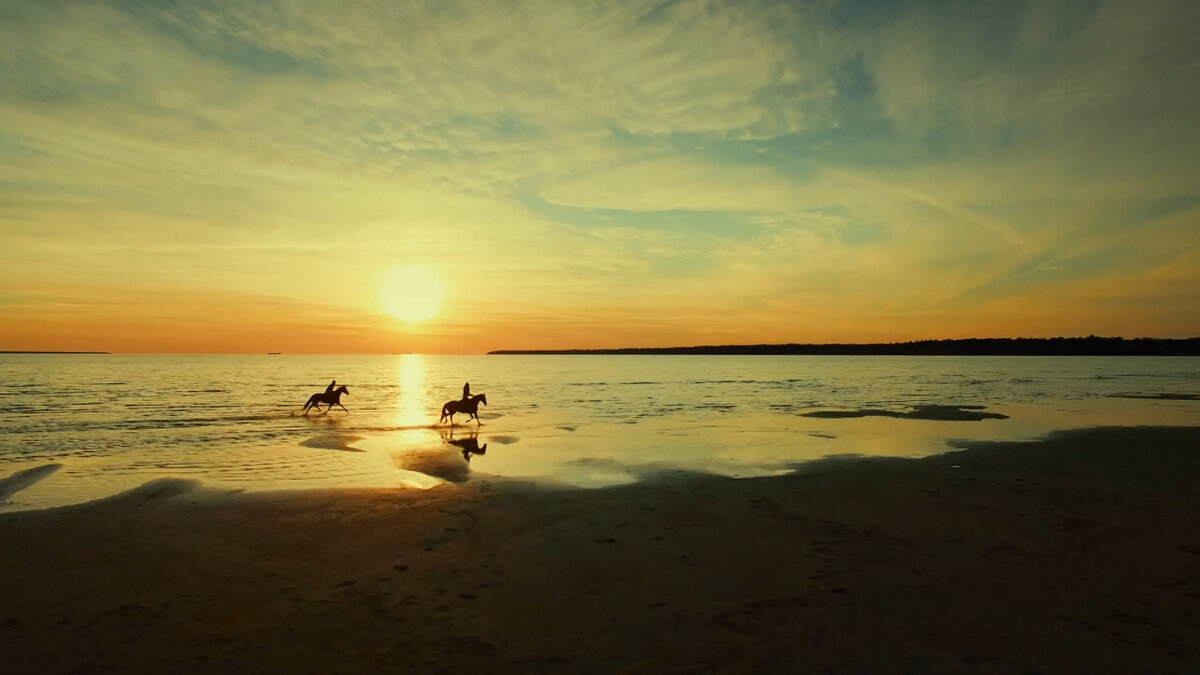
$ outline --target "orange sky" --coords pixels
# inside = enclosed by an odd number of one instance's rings
[[[0,350],[98,350],[118,352],[482,352],[487,350],[794,342],[875,342],[933,338],[1078,335],[1200,336],[1200,170],[1195,160],[1200,99],[1193,72],[1200,50],[1188,31],[1200,18],[1194,2],[1102,3],[755,3],[673,3],[648,11],[646,3],[362,3],[312,8],[291,3],[130,7],[118,2],[25,3],[5,10],[0,27]],[[420,322],[399,319],[436,295],[436,312]]]

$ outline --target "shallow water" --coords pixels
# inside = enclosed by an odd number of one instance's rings
[[[1200,358],[1068,357],[571,356],[0,355],[0,478],[54,462],[63,466],[2,499],[0,509],[24,509],[87,501],[166,476],[196,479],[208,485],[248,490],[358,486],[429,486],[442,482],[506,476],[593,486],[627,482],[660,470],[691,470],[745,476],[784,472],[799,462],[840,454],[919,456],[948,450],[947,441],[1032,438],[1055,429],[1092,425],[1195,424],[1200,420]],[[903,413],[921,405],[973,405],[1010,418],[950,421],[872,417],[825,418],[805,416],[813,412],[875,409]],[[459,397],[464,379],[488,399],[479,424],[436,425],[442,402]],[[301,416],[302,402],[334,378],[350,389],[343,401],[350,412]]]

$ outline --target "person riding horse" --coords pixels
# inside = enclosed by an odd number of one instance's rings
[[[348,390],[345,385],[339,386],[335,389],[336,380],[326,388],[324,393],[315,393],[309,398],[304,407],[304,415],[306,416],[311,409],[315,409],[320,412],[319,405],[323,403],[327,405],[326,414],[330,411],[334,405],[340,407],[347,412],[349,411],[341,404],[340,399],[343,394],[348,394]]]
[[[439,423],[449,418],[450,423],[453,425],[453,415],[457,413],[463,413],[468,414],[468,419],[474,418],[478,424],[479,420],[477,412],[479,403],[487,404],[486,394],[471,395],[468,399],[462,400],[454,400],[446,402],[443,406]]]

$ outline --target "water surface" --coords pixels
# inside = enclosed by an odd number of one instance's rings
[[[214,486],[250,490],[355,486],[427,487],[443,482],[502,476],[597,486],[631,481],[657,471],[682,470],[748,476],[785,472],[799,462],[842,454],[920,456],[948,450],[953,440],[1032,438],[1055,429],[1094,425],[1196,424],[1200,410],[1200,359],[1167,357],[926,357],[514,355],[510,356],[0,355],[0,478],[48,464],[62,464],[58,470],[35,473],[39,480],[0,499],[0,509],[34,508],[83,501],[115,493],[159,477],[192,478]],[[967,421],[807,416],[814,412],[872,410],[902,412],[926,405],[974,405],[1009,418]],[[458,397],[467,379],[475,393],[486,393],[489,405],[481,407],[482,424],[437,425],[441,403]],[[301,417],[302,402],[335,378],[350,389],[343,401],[349,411]]]

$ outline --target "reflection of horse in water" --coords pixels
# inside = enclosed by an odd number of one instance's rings
[[[454,440],[453,437],[446,442],[461,448],[464,460],[470,462],[471,456],[476,455],[482,455],[486,454],[487,446],[487,442],[480,446],[476,435],[473,434],[467,438]]]
[[[340,402],[340,398],[342,394],[348,394],[347,387],[343,385],[328,393],[318,393],[314,394],[309,398],[304,407],[304,414],[306,417],[311,408],[320,411],[319,405],[323,404],[327,405],[326,414],[335,405],[348,412],[348,411]]]
[[[449,401],[443,405],[442,412],[439,422],[443,421],[449,418],[451,424],[453,424],[453,415],[457,413],[463,413],[468,414],[468,421],[473,417],[478,423],[479,419],[477,413],[479,403],[487,404],[486,394],[479,394],[470,397],[464,400],[455,400]]]

